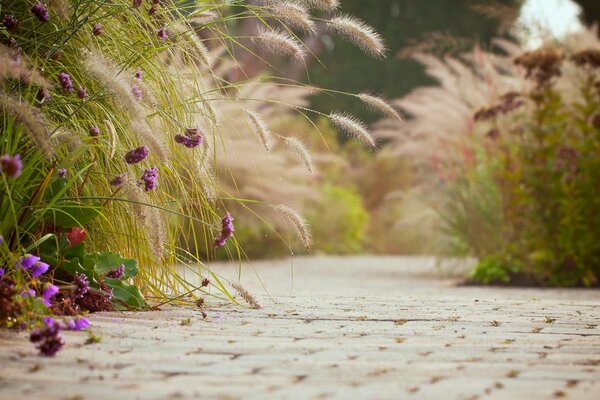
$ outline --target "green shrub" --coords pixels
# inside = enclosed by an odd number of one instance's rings
[[[312,208],[308,218],[313,228],[313,235],[315,243],[315,250],[331,254],[354,254],[363,251],[365,243],[365,236],[369,217],[356,190],[350,188],[325,184],[321,189],[322,198],[318,205]]]

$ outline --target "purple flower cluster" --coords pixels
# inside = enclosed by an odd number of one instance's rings
[[[129,164],[135,164],[140,162],[144,160],[148,157],[149,153],[149,149],[145,146],[141,146],[126,153],[125,157],[125,161]]]
[[[92,31],[93,35],[98,36],[102,35],[103,31],[103,25],[99,23],[98,23],[96,24],[95,24]]]
[[[8,155],[4,155],[0,157],[0,172],[8,177],[14,178],[20,175],[23,167],[21,159],[19,154],[12,156]]]
[[[214,247],[218,248],[223,247],[228,239],[232,237],[234,232],[235,232],[235,228],[233,224],[233,217],[228,211],[222,219],[222,230],[220,236],[215,239],[214,243]]]
[[[98,127],[94,126],[90,126],[89,129],[89,134],[91,137],[95,137],[99,136],[100,132],[100,129]]]
[[[158,170],[155,166],[145,170],[141,178],[144,183],[146,193],[153,190],[157,187],[158,183]]]
[[[106,276],[113,279],[119,279],[123,278],[125,272],[125,268],[124,264],[119,265],[121,266],[112,269],[108,272]]]
[[[186,130],[185,135],[175,135],[175,141],[180,144],[184,145],[186,147],[190,148],[194,148],[198,146],[203,143],[204,139],[198,128],[191,128]]]
[[[44,4],[38,1],[32,6],[31,11],[37,18],[38,20],[42,22],[46,22],[49,20],[49,16],[48,11],[44,5]]]
[[[83,99],[88,97],[88,94],[86,90],[81,86],[79,86],[79,87],[77,90],[77,94],[78,98]]]
[[[134,85],[131,89],[131,93],[132,95],[138,102],[142,100],[143,98],[143,93],[139,86],[140,85]]]
[[[13,16],[15,15],[6,14],[4,17],[3,21],[3,25],[5,26],[7,30],[11,30],[15,28],[17,26],[18,22],[18,20]]]
[[[166,29],[164,28],[162,28],[157,31],[157,35],[159,39],[164,41],[168,40],[169,36],[169,35]]]
[[[65,342],[60,333],[61,325],[59,322],[50,317],[44,317],[44,327],[40,329],[37,329],[31,332],[30,339],[31,342],[35,343],[41,354],[48,356],[53,356],[64,346]]]
[[[51,307],[51,301],[50,303],[51,298],[55,296],[59,291],[58,287],[52,284],[49,283],[44,286],[44,288],[42,292],[42,299],[44,303],[47,307]]]
[[[28,254],[20,258],[15,264],[15,268],[20,268],[24,270],[30,270],[33,277],[36,278],[42,275],[47,272],[49,268],[48,264],[41,261],[40,257]]]
[[[74,282],[73,282],[76,286],[76,287],[73,292],[74,299],[75,298],[83,298],[84,295],[88,292],[89,288],[89,281],[86,275],[78,273],[76,273],[74,278]]]
[[[124,185],[126,181],[128,175],[126,172],[122,174],[117,176],[110,181],[110,184],[111,186],[120,187]]]
[[[73,84],[71,78],[69,74],[65,72],[62,72],[58,74],[58,78],[61,85],[64,91],[68,92],[72,92],[74,90],[73,88]]]
[[[135,75],[135,78],[139,80],[142,80],[143,76],[143,72],[142,70],[138,70]]]
[[[58,169],[57,173],[60,178],[65,178],[67,174],[67,169],[65,168],[62,168]]]

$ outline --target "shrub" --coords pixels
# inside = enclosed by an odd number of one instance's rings
[[[391,138],[396,155],[410,155],[416,172],[417,193],[432,198],[430,205],[438,211],[454,251],[479,258],[480,262],[472,277],[486,283],[511,279],[517,275],[539,284],[564,286],[597,284],[600,252],[595,239],[600,231],[600,221],[594,211],[598,206],[597,186],[598,174],[598,126],[600,106],[598,89],[599,71],[598,39],[593,31],[570,38],[562,45],[524,54],[516,45],[499,41],[505,55],[488,54],[478,49],[457,59],[440,60],[430,56],[417,56],[442,86],[419,89],[396,103],[413,116],[404,127],[391,120],[382,122],[377,129],[379,135]],[[393,129],[401,130],[401,137],[391,137]]]

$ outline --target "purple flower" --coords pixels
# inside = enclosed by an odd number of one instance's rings
[[[7,30],[11,30],[15,28],[17,26],[18,22],[18,21],[14,16],[14,15],[7,14],[4,16],[3,23]]]
[[[37,296],[36,295],[36,293],[34,289],[28,288],[29,289],[25,290],[21,293],[21,297],[24,298],[28,298]]]
[[[57,173],[60,178],[65,178],[67,174],[67,169],[65,168],[62,168],[58,169]]]
[[[149,154],[149,149],[145,146],[141,146],[126,153],[125,157],[125,161],[129,164],[135,164],[140,162],[147,158]]]
[[[28,270],[32,268],[35,264],[41,260],[40,257],[33,255],[28,254],[28,255],[23,256],[18,260],[17,261],[15,265],[15,268],[20,268],[24,270]]]
[[[39,261],[32,267],[31,271],[32,277],[36,278],[44,274],[48,271],[50,267],[49,264],[45,263],[46,262]]]
[[[131,93],[134,98],[139,102],[140,101],[143,99],[143,93],[139,86],[140,85],[134,85],[131,89]]]
[[[157,179],[158,181],[158,170],[155,166],[145,170],[144,173],[141,178],[143,180],[145,187],[145,191],[147,192],[151,191],[156,188],[158,184]]]
[[[64,329],[69,330],[75,331],[79,331],[87,329],[91,324],[89,320],[83,317],[77,317],[79,318],[65,320],[63,324]]]
[[[175,135],[175,141],[189,148],[193,148],[198,146],[203,143],[204,139],[199,129],[195,128],[186,129],[185,135]]]
[[[169,37],[167,30],[164,28],[162,28],[157,31],[157,35],[159,39],[164,41],[168,39]]]
[[[94,126],[90,126],[89,130],[89,134],[91,137],[95,137],[99,136],[100,132],[100,129],[98,127]]]
[[[143,72],[142,70],[138,70],[135,75],[135,78],[139,80],[142,80],[143,76]]]
[[[5,270],[4,268],[0,268],[0,277],[4,275],[5,274]],[[1,235],[0,237],[1,239]]]
[[[40,329],[37,329],[31,332],[30,339],[31,342],[36,343],[36,346],[42,355],[53,356],[64,346],[64,340],[60,334],[61,324],[50,317],[44,317],[44,327]]]
[[[0,157],[0,172],[8,177],[14,178],[20,175],[22,171],[23,165],[19,154],[12,156],[8,155],[4,155]]]
[[[78,331],[84,330],[88,328],[91,324],[89,320],[85,318],[81,317],[75,319],[75,330]]]
[[[74,90],[73,88],[73,84],[71,78],[69,74],[65,72],[62,72],[58,74],[58,78],[61,85],[64,91],[68,92],[72,92]]]
[[[122,174],[117,176],[110,181],[110,185],[117,187],[120,187],[124,185],[126,181],[128,175],[126,172]]]
[[[108,272],[106,276],[113,279],[119,279],[123,278],[125,270],[125,268],[124,264],[121,264],[119,267],[112,269]]]
[[[57,286],[48,283],[45,286],[42,293],[42,298],[44,303],[48,308],[51,305],[50,300],[53,297],[59,292],[59,288]]]
[[[89,96],[87,92],[83,87],[79,86],[79,88],[77,90],[77,94],[78,98],[83,99]]]
[[[49,90],[46,88],[40,88],[39,87],[38,92],[36,97],[38,101],[42,103],[51,99],[51,96]]]
[[[215,239],[214,243],[214,247],[218,248],[223,247],[228,239],[232,237],[234,232],[235,232],[235,228],[233,224],[233,218],[228,211],[222,219],[222,230],[220,236]]]
[[[93,35],[98,36],[100,36],[103,32],[103,25],[99,23],[98,23],[96,24],[95,24],[92,31]]]
[[[75,283],[76,287],[74,290],[73,294],[75,298],[81,298],[88,292],[89,288],[89,281],[86,275],[78,273],[76,273],[74,279],[74,285]]]
[[[45,22],[49,20],[49,16],[48,12],[46,8],[42,3],[38,1],[32,6],[31,11],[37,18],[40,22]]]
[[[148,15],[150,16],[154,16],[157,12],[158,10],[156,6],[152,5],[148,10]]]
[[[133,6],[136,7],[136,8],[141,6],[142,2],[142,0],[133,0]]]

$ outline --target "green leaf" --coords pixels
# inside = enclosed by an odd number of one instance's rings
[[[57,205],[48,209],[49,214],[48,221],[55,226],[63,228],[70,228],[83,226],[87,224],[92,220],[99,215],[101,211],[101,207],[94,205],[88,205],[73,203]]]
[[[125,267],[125,270],[123,279],[132,278],[136,276],[139,271],[136,260],[124,258],[117,254],[109,252],[104,252],[100,253],[89,253],[85,255],[85,265],[94,265],[95,271],[100,275],[106,275],[110,270],[120,266],[122,263]]]
[[[74,277],[76,273],[86,274],[90,280],[93,278],[93,271],[86,268],[82,265],[79,258],[75,257],[70,260],[66,262],[62,262],[58,265],[58,269],[62,270]]]
[[[120,302],[124,303],[131,308],[139,309],[145,307],[146,305],[144,298],[140,291],[135,285],[129,284],[117,279],[105,278],[104,281],[107,286],[113,290],[113,303],[119,308],[124,308]]]

